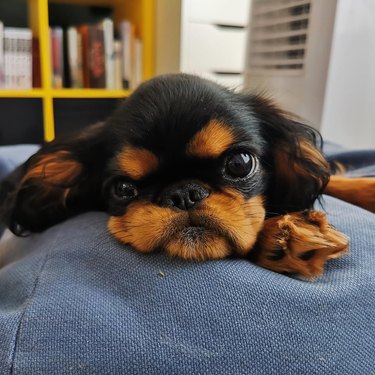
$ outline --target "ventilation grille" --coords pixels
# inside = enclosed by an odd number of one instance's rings
[[[254,0],[252,7],[251,31],[250,38],[249,61],[252,74],[270,74],[295,75],[300,74],[304,67],[310,12],[311,0]]]

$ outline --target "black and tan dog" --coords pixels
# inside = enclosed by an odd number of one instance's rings
[[[337,257],[347,250],[347,238],[328,223],[324,213],[313,210],[312,205],[322,192],[343,198],[375,211],[375,182],[370,179],[351,180],[338,177],[330,178],[330,166],[319,150],[320,136],[315,130],[296,121],[260,96],[235,93],[216,84],[194,76],[180,74],[159,77],[141,85],[104,124],[95,125],[67,140],[59,140],[46,145],[13,173],[3,184],[3,220],[16,235],[41,231],[76,214],[90,210],[101,210],[110,213],[108,229],[116,239],[144,253],[163,248],[168,254],[191,260],[217,259],[233,255],[248,257],[259,265],[278,272],[289,272],[311,277],[321,273],[327,260]]]

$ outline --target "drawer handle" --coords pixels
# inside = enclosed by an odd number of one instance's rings
[[[215,27],[222,29],[229,29],[238,30],[242,30],[246,28],[245,26],[234,25],[220,24],[214,24]]]

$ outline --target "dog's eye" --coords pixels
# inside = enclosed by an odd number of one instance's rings
[[[257,167],[257,161],[254,156],[250,154],[245,152],[233,154],[226,159],[225,168],[225,173],[229,176],[233,178],[243,178],[248,176],[254,173]]]
[[[123,201],[127,201],[132,199],[136,197],[138,193],[135,187],[131,184],[127,182],[123,181],[117,181],[113,186],[112,192],[113,192],[114,197],[118,199]]]

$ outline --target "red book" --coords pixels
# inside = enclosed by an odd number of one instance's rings
[[[89,26],[87,25],[82,25],[77,28],[77,29],[81,36],[82,46],[82,60],[83,80],[83,84],[84,88],[90,88],[89,81],[89,76],[88,57],[87,52],[88,48],[89,32]]]
[[[87,53],[89,76],[89,82],[90,88],[106,88],[106,79],[105,56],[104,35],[104,31],[100,25],[90,25],[88,29],[88,48]]]

